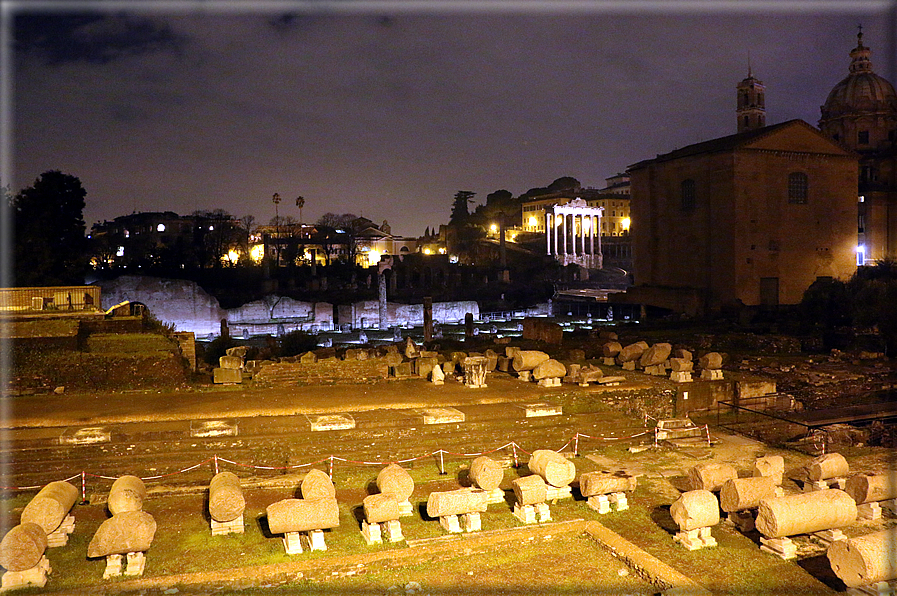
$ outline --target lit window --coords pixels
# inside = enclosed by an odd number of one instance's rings
[[[858,266],[863,266],[865,263],[865,245],[859,245],[856,249],[857,259],[856,261]]]
[[[116,252],[116,256],[120,257],[124,256],[124,250],[125,250],[123,246],[119,246]]]
[[[163,232],[166,230],[166,226],[162,223],[161,223],[157,225],[156,230],[158,232]]]
[[[865,196],[862,195],[858,196],[858,203],[864,203],[864,197]]]
[[[788,202],[794,204],[806,204],[808,199],[808,179],[807,175],[801,172],[794,172],[788,175]]]

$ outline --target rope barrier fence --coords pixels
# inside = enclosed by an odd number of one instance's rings
[[[460,457],[476,457],[492,454],[510,449],[514,468],[518,468],[520,464],[518,451],[531,456],[531,452],[523,448],[514,440],[492,449],[476,452],[457,452],[441,449],[422,455],[402,459],[388,460],[354,460],[333,455],[314,461],[284,466],[277,466],[238,462],[216,454],[199,462],[172,472],[139,478],[144,481],[157,480],[193,471],[211,463],[215,475],[221,471],[221,464],[227,464],[245,469],[272,471],[296,470],[327,463],[329,477],[333,479],[334,461],[351,465],[376,465],[403,464],[436,457],[440,476],[445,474],[445,456]],[[630,440],[649,434],[651,429],[635,434],[617,437],[595,436],[578,432],[560,448],[554,451],[561,453],[572,446],[572,455],[578,458],[580,449],[580,439],[604,441],[621,441]],[[62,480],[68,482],[79,478],[81,484],[82,502],[86,502],[88,478],[109,481],[114,481],[119,477],[93,473],[82,469],[82,471]],[[25,491],[42,489],[43,485],[33,486],[0,486],[0,491]],[[705,430],[710,445],[710,435],[708,425],[693,428]],[[657,433],[655,428],[655,447],[657,444]]]

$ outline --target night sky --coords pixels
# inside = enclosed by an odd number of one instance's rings
[[[281,194],[280,215],[300,216],[294,198],[304,196],[303,222],[313,221],[326,212],[353,213],[391,224],[393,233],[414,236],[449,219],[453,194],[459,190],[475,191],[480,204],[494,190],[507,189],[515,195],[571,175],[585,186],[604,187],[604,179],[639,161],[682,146],[735,132],[735,85],[751,70],[766,86],[767,124],[800,118],[816,126],[827,93],[848,74],[849,52],[856,44],[857,24],[861,22],[876,72],[895,82],[895,11],[885,2],[719,1],[525,2],[521,1],[265,2],[40,2],[4,3],[4,21],[16,50],[4,56],[4,93],[15,92],[5,115],[2,183],[17,191],[51,168],[79,177],[87,191],[86,225],[138,211],[225,209],[238,218],[251,213],[262,223],[274,216],[272,193]]]

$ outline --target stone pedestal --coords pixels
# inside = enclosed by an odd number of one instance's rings
[[[538,381],[538,385],[541,387],[559,387],[562,385],[562,381],[560,377],[551,377],[549,378],[543,378]]]
[[[404,537],[402,533],[400,521],[398,520],[390,520],[392,521],[385,522],[381,524],[381,530],[385,528],[389,541],[394,543],[403,541]]]
[[[795,559],[797,555],[797,545],[789,538],[777,538],[769,539],[761,537],[760,540],[761,543],[760,550],[773,554],[785,560]]]
[[[803,492],[810,492],[819,490],[834,489],[838,489],[843,490],[846,486],[846,477],[837,477],[816,481],[809,481],[803,485]]]
[[[47,547],[50,548],[63,546],[67,544],[68,536],[74,531],[75,519],[73,515],[69,514],[64,519],[58,528],[47,536]]]
[[[753,512],[750,510],[745,510],[743,511],[739,511],[729,512],[727,515],[727,521],[733,525],[738,530],[743,533],[749,532],[755,529],[755,518]]]
[[[457,515],[447,515],[439,518],[440,524],[447,532],[454,533],[460,533],[462,532]]]
[[[484,388],[487,386],[485,381],[487,372],[487,358],[480,356],[470,356],[465,359],[462,365],[464,376],[464,385],[471,388]]]
[[[670,379],[674,382],[682,383],[689,382],[693,382],[692,373],[689,371],[672,371],[670,374]]]
[[[45,555],[40,560],[37,565],[27,570],[14,572],[9,570],[4,573],[0,582],[0,592],[33,586],[42,588],[46,585],[48,576],[52,569]]]
[[[550,511],[547,503],[541,503],[533,505],[526,505],[521,507],[519,504],[515,504],[512,514],[520,521],[525,524],[540,523],[551,521]]]
[[[319,550],[323,551],[327,550],[324,538],[324,534],[323,530],[312,530],[307,533],[307,538],[309,549],[313,551]]]
[[[723,371],[719,369],[707,370],[709,369],[705,369],[701,371],[700,380],[723,380]]]
[[[530,382],[532,379],[532,371],[524,370],[526,371],[518,371],[518,378],[522,381],[526,382]]]
[[[210,522],[212,536],[229,534],[234,533],[243,534],[245,530],[243,514],[242,514],[233,520],[226,522],[219,522],[213,519]]]
[[[594,495],[587,498],[587,505],[598,513],[603,514],[609,513],[611,511],[611,507],[609,499],[607,495]]]
[[[123,573],[125,576],[142,576],[144,572],[146,561],[146,557],[144,552],[131,552],[126,555],[127,565]]]
[[[666,366],[662,365],[656,365],[646,366],[644,369],[644,373],[654,376],[666,376]]]
[[[859,520],[874,520],[881,519],[882,515],[882,506],[877,502],[876,502],[862,504],[857,507],[858,517]]]
[[[629,361],[622,363],[622,369],[628,371],[635,371],[636,366],[636,362],[634,361]]]
[[[460,523],[461,527],[464,532],[472,532],[481,530],[481,520],[479,512],[469,512],[471,513],[464,514],[460,516]]]
[[[625,492],[616,492],[612,493],[608,496],[610,503],[614,510],[619,511],[623,511],[629,509],[628,500]]]
[[[107,579],[111,577],[122,576],[122,563],[123,555],[120,554],[106,555],[106,566],[104,570],[103,579]]]
[[[841,540],[846,540],[846,537],[840,529],[831,529],[812,533],[811,537],[816,541],[827,547],[831,545],[834,541]]]
[[[283,538],[283,542],[286,554],[290,555],[295,554],[300,554],[303,552],[301,536],[301,532],[286,532]]]
[[[382,543],[382,535],[381,528],[379,523],[370,524],[366,521],[362,521],[361,528],[361,534],[367,545],[377,544]]]
[[[615,366],[616,362],[614,357],[604,357],[602,360],[602,364],[606,366]]]
[[[673,537],[674,541],[678,542],[684,547],[691,551],[703,548],[716,546],[718,542],[711,536],[711,527],[705,527],[701,528],[677,532]]]

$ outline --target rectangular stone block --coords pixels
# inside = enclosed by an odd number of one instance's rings
[[[226,368],[213,368],[213,383],[218,384],[238,384],[242,383],[242,371],[238,369]]]
[[[551,405],[544,403],[535,403],[531,404],[526,404],[522,406],[525,411],[525,417],[537,417],[561,415],[562,413],[562,406],[555,405]]]
[[[382,535],[381,528],[379,523],[370,524],[366,521],[362,519],[362,526],[361,531],[364,541],[369,545],[382,543]]]
[[[219,367],[227,369],[241,369],[243,366],[243,361],[241,357],[235,356],[228,356],[227,355],[219,357]]]
[[[760,550],[773,554],[785,560],[795,559],[797,555],[797,545],[790,538],[781,538],[769,539],[761,537],[760,540],[761,543]]]
[[[439,518],[440,524],[447,532],[454,533],[461,533],[462,531],[460,525],[459,520],[457,515],[449,515],[447,516],[443,516]]]
[[[353,429],[357,426],[354,418],[349,414],[332,414],[328,415],[307,415],[312,431],[325,431],[349,429]]]
[[[411,361],[405,361],[391,367],[391,371],[394,377],[399,378],[407,378],[413,376],[413,369]]]
[[[231,534],[232,533],[243,534],[245,531],[243,514],[233,520],[226,522],[219,522],[213,519],[210,520],[211,532],[211,536]]]
[[[457,423],[465,421],[465,414],[457,409],[450,407],[444,407],[440,408],[431,408],[420,410],[424,424],[429,424]]]

